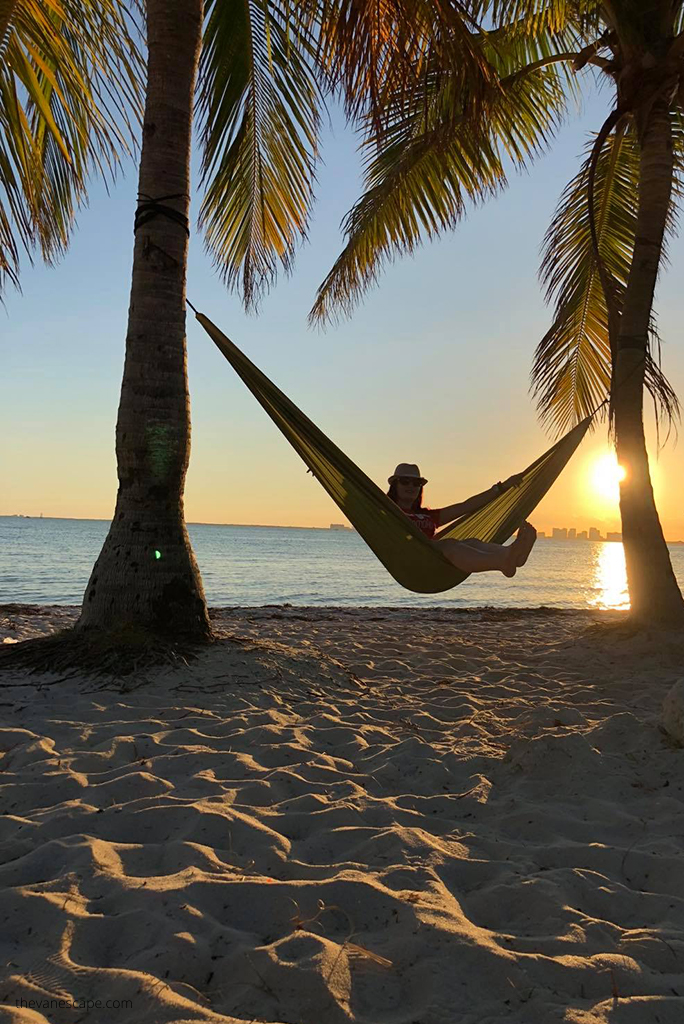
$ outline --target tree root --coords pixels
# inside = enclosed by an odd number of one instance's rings
[[[165,638],[135,625],[130,625],[112,630],[78,630],[74,628],[63,629],[47,636],[30,639],[19,643],[0,646],[0,671],[23,670],[29,674],[44,673],[60,673],[77,670],[90,675],[119,677],[129,675],[142,669],[164,666],[177,667],[187,665],[216,638],[210,637],[204,642]]]

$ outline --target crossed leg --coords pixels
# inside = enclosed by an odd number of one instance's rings
[[[513,577],[520,566],[524,565],[536,540],[536,530],[528,523],[524,523],[512,544],[508,545],[489,544],[472,538],[462,541],[447,538],[435,542],[445,556],[455,567],[470,573],[489,571],[500,571],[508,577]]]
[[[459,542],[459,543],[467,544],[482,551],[495,552],[500,551],[502,545],[484,542],[474,538],[468,538]]]

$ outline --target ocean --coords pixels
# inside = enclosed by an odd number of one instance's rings
[[[320,529],[189,524],[188,529],[204,581],[207,600],[211,606],[255,606],[268,604],[366,606],[478,606],[628,609],[623,547],[620,543],[539,539],[526,566],[511,580],[495,572],[475,574],[457,588],[441,594],[421,595],[406,591],[395,582],[355,532]],[[79,604],[92,568],[108,530],[107,521],[41,518],[0,517],[0,603]],[[684,545],[670,546],[674,570],[680,585],[684,588]]]

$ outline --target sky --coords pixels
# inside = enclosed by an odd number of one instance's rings
[[[590,95],[583,110],[572,114],[552,148],[524,173],[512,176],[506,193],[471,211],[455,231],[388,266],[353,316],[323,331],[306,325],[317,288],[344,244],[340,222],[362,190],[358,141],[335,109],[323,139],[316,204],[307,243],[300,249],[292,276],[280,278],[255,315],[244,313],[238,295],[228,292],[204,252],[200,234],[192,230],[187,295],[382,488],[398,462],[416,462],[429,481],[423,497],[429,507],[459,502],[524,468],[553,443],[537,416],[528,385],[534,350],[552,320],[537,278],[540,245],[563,187],[576,172],[590,130],[597,130],[607,114],[608,92]],[[117,488],[114,435],[123,362],[133,245],[136,169],[129,163],[113,188],[94,183],[67,256],[54,268],[24,263],[21,294],[9,291],[0,312],[0,339],[4,386],[0,418],[0,514],[110,519]],[[187,324],[193,446],[185,493],[186,520],[192,522],[326,527],[344,518],[191,315]],[[547,534],[555,526],[620,530],[617,492],[596,463],[611,456],[604,424],[585,440],[530,520]],[[657,300],[665,372],[680,398],[684,395],[684,296],[680,285],[684,243],[676,238],[671,245],[671,265],[659,282]],[[650,399],[646,419],[654,491],[667,540],[684,539],[684,511],[681,504],[684,449],[672,440],[657,454]],[[191,214],[196,218],[200,203],[195,192]]]

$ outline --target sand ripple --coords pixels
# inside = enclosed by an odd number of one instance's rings
[[[677,637],[606,638],[600,629],[611,615],[507,611],[299,609],[281,608],[220,610],[215,624],[232,636],[185,669],[111,683],[79,678],[0,676],[0,920],[0,1020],[24,1024],[88,1021],[164,1024],[200,1021],[283,1024],[678,1024],[684,1020],[684,751],[658,728],[661,699],[681,672],[684,643]],[[36,635],[69,621],[73,610],[14,611],[0,615],[0,640]]]

